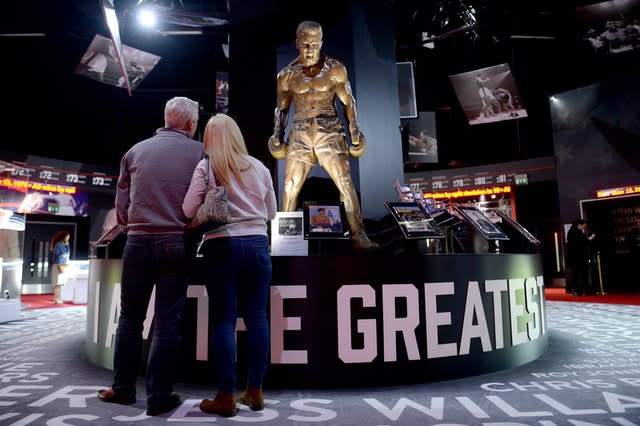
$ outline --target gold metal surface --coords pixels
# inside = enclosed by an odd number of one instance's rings
[[[338,60],[321,54],[323,32],[320,23],[304,20],[298,27],[296,33],[296,47],[300,55],[277,74],[277,104],[274,114],[274,132],[268,143],[269,151],[275,159],[286,159],[284,186],[281,211],[295,211],[298,207],[298,195],[312,168],[319,163],[327,172],[340,192],[340,200],[344,202],[347,219],[352,235],[353,246],[358,249],[367,250],[379,248],[367,236],[363,226],[360,206],[350,173],[349,156],[360,158],[365,152],[365,139],[357,124],[356,103],[350,87],[346,67]],[[288,141],[283,141],[283,136],[289,117],[289,110],[293,105],[295,112]],[[340,120],[334,102],[336,97],[344,109],[345,124]],[[349,132],[351,145],[347,146],[345,138],[345,126]]]

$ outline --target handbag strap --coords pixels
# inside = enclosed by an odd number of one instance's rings
[[[209,185],[211,169],[209,158],[208,156],[206,157],[207,161],[207,169],[204,180],[205,184],[205,187],[208,192],[209,188]],[[212,188],[218,186],[214,176],[211,176],[212,181],[213,183]]]
[[[205,185],[205,191],[209,189],[209,176],[211,169],[209,159],[209,157],[205,157],[207,158],[207,168],[204,179]]]

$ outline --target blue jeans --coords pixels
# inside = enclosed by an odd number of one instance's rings
[[[136,390],[135,385],[141,360],[143,324],[154,285],[156,286],[152,337],[146,371],[147,407],[159,407],[170,403],[170,395],[173,389],[173,379],[180,346],[180,321],[186,298],[186,276],[187,262],[185,251],[184,236],[180,234],[155,234],[153,235],[128,235],[123,255],[123,267],[121,283],[121,309],[115,342],[114,367],[114,382],[112,388],[117,392],[126,395],[135,395]]]
[[[269,343],[269,326],[267,318],[267,305],[272,272],[272,264],[268,249],[269,244],[267,236],[247,236],[245,237],[217,238],[206,241],[201,250],[203,254],[207,271],[205,282],[210,303],[211,319],[211,334],[210,339],[218,390],[225,392],[233,392],[236,387],[236,323],[238,316],[243,317],[247,330],[247,343],[248,357],[247,386],[261,388],[268,363]]]

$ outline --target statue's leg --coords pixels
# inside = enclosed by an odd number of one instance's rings
[[[298,195],[313,166],[305,162],[296,160],[288,159],[285,165],[285,170],[284,189],[282,197],[282,203],[281,210],[287,212],[295,211],[298,206]]]
[[[358,200],[357,195],[350,173],[350,166],[348,160],[342,155],[337,155],[326,160],[323,165],[339,191],[340,195],[340,200],[344,203],[347,219],[352,235],[352,240],[354,248],[365,250],[377,249],[379,245],[369,239],[364,228],[360,204]]]

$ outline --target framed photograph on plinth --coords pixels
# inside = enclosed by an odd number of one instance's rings
[[[385,205],[402,230],[403,234],[406,239],[411,239],[444,238],[444,234],[436,222],[419,202],[386,202]]]
[[[351,239],[350,230],[346,218],[345,208],[343,202],[325,201],[305,201],[303,209],[304,221],[304,239]]]
[[[308,256],[308,243],[303,236],[303,212],[299,211],[293,212],[277,212],[275,217],[271,222],[271,256]]]

